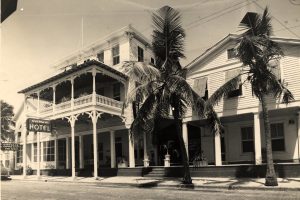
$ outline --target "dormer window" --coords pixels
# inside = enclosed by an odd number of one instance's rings
[[[98,52],[97,57],[98,61],[102,62],[103,64],[104,62],[104,52],[103,51],[99,53]]]
[[[232,48],[227,50],[227,55],[228,59],[232,59],[237,57],[237,54],[236,49]]]
[[[143,62],[144,60],[144,52],[143,48],[142,48],[138,46],[138,62]]]
[[[118,45],[112,48],[113,65],[116,65],[120,63],[120,54],[119,45]]]

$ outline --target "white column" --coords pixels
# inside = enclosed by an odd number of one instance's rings
[[[74,107],[74,78],[73,78],[69,81],[71,81],[71,108],[73,111]]]
[[[97,75],[96,70],[94,67],[92,73],[93,81],[93,86],[92,99],[93,105],[96,105],[96,73]]]
[[[297,146],[298,150],[298,161],[296,162],[300,162],[300,112],[298,112],[298,139],[297,137],[298,143],[298,148]]]
[[[215,165],[217,166],[221,166],[222,164],[221,148],[221,135],[219,134],[215,134],[214,139],[215,155]]]
[[[54,141],[55,145],[54,147],[55,149],[55,156],[54,154],[55,158],[55,169],[59,168],[58,167],[58,140],[56,137]]]
[[[143,159],[144,163],[144,167],[149,167],[149,159],[147,151],[147,135],[144,131],[143,136],[143,141],[144,155],[144,161]]]
[[[23,158],[23,178],[26,178],[27,164],[27,136],[26,123],[24,123],[23,126],[22,137],[23,135],[23,156],[22,154]]]
[[[20,144],[19,143],[18,133],[19,132],[15,133],[15,139],[16,143]],[[16,170],[17,162],[17,154],[18,150],[16,151],[15,151],[14,155],[15,153],[15,166],[14,164]]]
[[[93,145],[94,161],[94,178],[96,178],[97,180],[98,174],[98,146],[97,129],[97,120],[96,111],[94,111],[96,110],[92,111],[92,115],[93,131]]]
[[[41,158],[40,160],[41,154],[40,156],[41,151],[40,150],[41,147],[40,142],[40,134],[41,133],[37,132],[37,176],[39,179],[40,175],[40,166]]]
[[[70,169],[70,142],[69,137],[66,137],[66,169]]]
[[[83,169],[84,167],[84,146],[83,137],[81,134],[79,137],[79,165],[80,169]]]
[[[129,166],[130,168],[134,168],[135,167],[135,163],[134,150],[134,140],[131,136],[130,133],[130,129],[128,129],[128,133],[129,149]]]
[[[70,122],[71,126],[71,155],[72,153],[71,158],[72,160],[71,165],[72,173],[72,177],[74,180],[76,176],[75,173],[75,118],[72,114]]]
[[[56,85],[54,85],[52,86],[53,92],[53,101],[52,106],[53,112],[55,112],[56,100]]]
[[[182,123],[182,135],[183,139],[187,154],[187,158],[189,158],[188,145],[188,134],[187,123]]]
[[[254,113],[254,142],[255,162],[256,165],[262,164],[262,160],[261,145],[261,135],[260,124],[260,120],[259,113]]]
[[[111,168],[115,168],[116,166],[116,159],[115,144],[115,132],[116,131],[112,130],[110,132],[110,142],[111,158]]]

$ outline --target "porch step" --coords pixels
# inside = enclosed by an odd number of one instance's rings
[[[143,175],[146,177],[165,177],[165,169],[163,168],[153,168],[146,174]]]

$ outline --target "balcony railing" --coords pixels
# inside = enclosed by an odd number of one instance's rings
[[[119,108],[122,108],[123,104],[123,102],[112,99],[101,95],[96,95],[96,104],[99,105],[103,104],[106,105]]]
[[[111,98],[100,95],[96,95],[95,102],[96,100],[95,104],[99,106],[106,106],[111,108],[115,108],[122,109],[123,103],[123,102],[115,100]],[[93,102],[93,95],[91,94],[87,94],[89,95],[82,96],[78,98],[74,99],[73,106],[74,104],[73,109],[77,109],[86,106],[94,105]],[[72,101],[70,100],[62,103],[56,104],[54,109],[55,111],[55,113],[59,113],[69,111],[73,110],[72,109]],[[40,114],[45,115],[47,115],[53,113],[53,107],[50,102],[48,106],[44,106],[41,108],[40,109]]]

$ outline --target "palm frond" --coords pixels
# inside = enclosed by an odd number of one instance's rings
[[[213,106],[207,102],[205,109],[205,114],[207,121],[208,119],[208,124],[212,132],[212,134],[221,134],[224,130],[224,128],[222,124],[221,123],[220,119],[217,114],[213,108]]]
[[[135,81],[139,83],[146,83],[146,82],[155,80],[159,79],[159,78],[161,74],[159,70],[153,66],[145,62],[127,61],[126,61],[122,67],[123,68],[123,72],[128,76],[131,81]]]
[[[170,7],[166,6],[160,9],[155,13],[154,13],[152,17],[154,29],[152,36],[152,43],[153,51],[156,57],[157,64],[159,68],[168,60],[177,60],[180,58],[184,58],[184,42],[185,34],[184,30],[181,25],[181,16],[179,12]],[[167,64],[164,66],[173,66]]]
[[[225,83],[225,84],[220,87],[211,95],[207,101],[211,106],[215,106],[223,97],[228,95],[232,90],[236,90],[236,89],[241,83],[241,76],[240,74],[238,75]]]
[[[131,125],[130,131],[132,138],[136,134],[145,132],[148,133],[152,132],[154,128],[154,122],[156,114],[158,102],[157,101],[156,95],[155,93],[151,93],[145,101],[138,112],[136,117]]]

